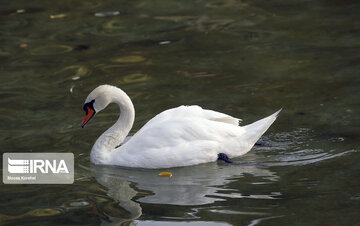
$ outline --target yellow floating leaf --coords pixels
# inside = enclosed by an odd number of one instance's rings
[[[67,15],[63,14],[58,14],[54,15],[50,15],[50,18],[53,19],[58,19],[63,18]]]
[[[168,178],[172,177],[172,173],[170,172],[162,172],[158,174],[158,176],[163,177],[170,177]]]
[[[31,210],[23,214],[12,216],[8,215],[0,214],[0,222],[2,222],[2,223],[9,220],[21,219],[27,217],[42,217],[53,216],[61,214],[61,211],[54,209],[49,208],[45,208],[43,209],[37,209]]]
[[[142,82],[148,80],[149,80],[150,77],[147,75],[139,73],[133,73],[135,74],[131,74],[124,76],[121,82],[124,83],[131,83]]]
[[[72,51],[74,49],[70,46],[64,45],[50,45],[48,46],[41,46],[37,48],[33,49],[31,49],[31,54],[34,55],[47,55],[60,54]]]
[[[115,58],[112,60],[113,62],[124,63],[134,63],[141,62],[145,60],[145,58],[141,56],[125,56],[127,57],[123,57]]]
[[[43,217],[44,216],[52,216],[57,215],[61,213],[60,211],[55,209],[46,208],[44,209],[38,209],[32,210],[24,214],[24,216]]]

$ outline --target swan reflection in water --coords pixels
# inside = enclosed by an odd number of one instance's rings
[[[271,199],[280,194],[270,194],[245,196],[241,194],[241,189],[228,189],[223,186],[238,179],[244,174],[250,174],[260,179],[260,183],[270,183],[277,180],[278,176],[265,167],[258,164],[250,163],[241,163],[237,165],[227,164],[220,162],[216,162],[187,167],[174,168],[166,170],[172,172],[173,177],[169,178],[156,176],[164,170],[159,169],[155,170],[127,168],[91,165],[91,170],[97,181],[108,189],[107,195],[116,200],[119,201],[119,205],[130,213],[132,217],[126,220],[135,220],[142,214],[141,203],[180,205],[202,205],[224,200],[227,198],[248,198]],[[148,195],[144,197],[144,192],[134,201],[134,197],[139,194],[139,190],[149,191]],[[125,221],[123,219],[117,219],[111,218],[112,223]]]

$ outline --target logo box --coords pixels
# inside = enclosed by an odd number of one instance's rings
[[[73,153],[3,153],[3,183],[6,184],[72,184],[74,181],[74,157]]]

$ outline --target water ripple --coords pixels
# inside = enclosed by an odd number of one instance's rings
[[[263,153],[265,156],[263,162],[267,165],[272,166],[305,165],[340,157],[354,152],[358,152],[358,150],[353,149],[341,151],[336,149],[331,149],[327,150],[324,148],[320,148],[323,146],[321,142],[328,142],[327,140],[325,141],[320,140],[315,136],[314,132],[308,129],[304,128],[300,128],[296,130],[291,132],[273,134],[262,139],[267,145],[259,147],[254,147],[259,153]],[[341,138],[339,141],[340,142],[344,141]]]

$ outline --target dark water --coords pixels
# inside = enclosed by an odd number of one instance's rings
[[[235,0],[183,1],[156,0],[152,1],[1,1],[0,18],[0,138],[1,152],[72,152],[75,156],[75,181],[73,185],[0,185],[0,223],[7,225],[115,225],[119,224],[158,225],[360,225],[360,157],[359,153],[360,125],[359,107],[360,85],[360,4],[356,1],[326,0],[306,1],[239,1]],[[89,162],[89,153],[96,138],[115,121],[119,112],[115,105],[100,114],[84,129],[79,128],[83,117],[82,104],[89,92],[99,84],[113,84],[125,90],[133,100],[137,115],[132,133],[136,132],[146,121],[163,110],[183,104],[196,104],[242,118],[246,124],[284,108],[279,118],[261,140],[264,145],[254,147],[250,153],[234,160],[244,164],[230,165],[221,162],[168,170],[174,174],[172,178],[156,177],[161,170],[129,169],[93,166]]]

